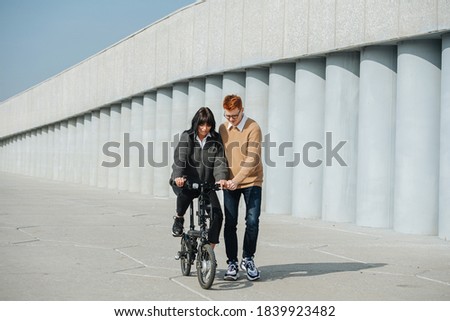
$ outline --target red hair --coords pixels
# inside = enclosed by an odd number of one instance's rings
[[[226,110],[231,111],[235,109],[241,110],[242,108],[242,101],[240,97],[236,95],[231,94],[226,96],[225,97],[223,101],[223,108]]]

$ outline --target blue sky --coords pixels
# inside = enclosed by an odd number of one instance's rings
[[[180,8],[195,2],[195,0],[0,0],[0,102],[37,84],[91,56],[109,46]]]

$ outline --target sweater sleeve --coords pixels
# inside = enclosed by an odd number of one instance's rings
[[[189,153],[189,136],[186,131],[181,134],[180,140],[175,149],[174,154],[174,160],[172,168],[173,170],[172,174],[172,178],[182,177],[187,174],[187,168]]]
[[[214,175],[213,173],[216,182],[220,180],[224,180],[228,179],[229,173],[229,171],[227,161],[225,155],[223,143],[219,136],[217,143],[217,152],[214,163]]]
[[[240,169],[233,179],[234,182],[238,185],[256,169],[262,160],[261,159],[261,148],[262,134],[261,130],[258,126],[254,126],[251,130],[248,135],[248,139],[246,143],[241,148],[245,156],[240,165]]]

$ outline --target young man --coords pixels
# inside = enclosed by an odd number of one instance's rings
[[[241,98],[236,95],[227,95],[223,100],[224,117],[228,120],[220,126],[219,130],[224,146],[230,170],[230,178],[227,182],[224,192],[225,223],[224,235],[228,267],[224,280],[237,280],[239,276],[237,228],[239,202],[242,194],[246,205],[246,226],[243,247],[242,260],[240,266],[246,273],[249,280],[253,281],[260,279],[260,273],[253,260],[256,250],[259,227],[259,219],[261,208],[261,194],[263,179],[263,170],[261,154],[261,146],[262,134],[259,125],[253,120],[245,115]]]

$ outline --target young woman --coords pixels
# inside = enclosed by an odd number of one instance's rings
[[[199,195],[199,191],[182,188],[186,181],[199,183],[204,182],[213,183],[218,183],[224,187],[228,178],[228,168],[220,135],[216,132],[215,127],[216,123],[212,111],[207,107],[201,107],[196,113],[193,118],[191,128],[183,132],[174,153],[174,163],[172,167],[171,184],[177,197],[176,208],[172,230],[172,236],[179,236],[183,233],[184,215],[192,200]],[[223,215],[219,201],[215,191],[211,191],[209,196],[213,211],[214,212],[208,236],[209,241],[213,246],[219,242],[219,236],[223,220]]]

